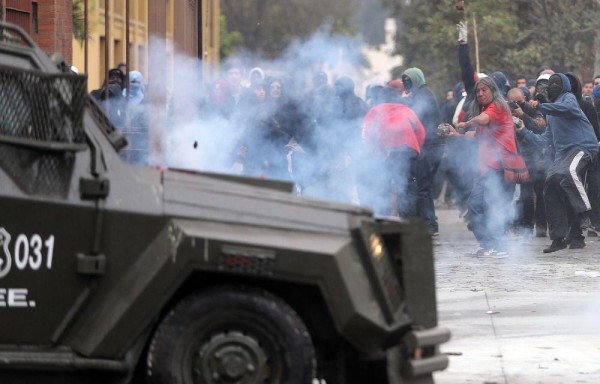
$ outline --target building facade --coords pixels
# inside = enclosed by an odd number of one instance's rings
[[[218,68],[218,0],[14,0],[1,0],[4,20],[21,26],[43,50],[49,53],[61,52],[67,62],[76,66],[80,73],[87,73],[89,90],[99,88],[103,82],[108,69],[115,67],[121,63],[126,63],[129,70],[139,70],[149,81],[153,71],[147,57],[165,56],[170,59],[155,71],[164,77],[164,64],[172,68],[165,72],[173,74],[175,52],[202,59],[204,75],[207,80]],[[87,10],[87,40],[74,38],[73,9]],[[83,14],[76,13],[75,28],[82,28]],[[150,41],[156,42],[156,49],[163,52],[151,55]],[[129,36],[127,36],[127,25],[129,25]]]
[[[37,1],[27,0],[3,0],[3,14],[4,20],[18,25],[25,30],[42,49],[50,53],[61,52],[67,61],[70,61],[72,57],[72,6],[71,1],[57,0],[41,0]]]

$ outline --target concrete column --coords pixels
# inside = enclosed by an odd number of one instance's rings
[[[169,99],[167,92],[167,84],[171,66],[167,46],[166,35],[167,37],[167,22],[166,18],[167,10],[167,0],[148,0],[148,32],[149,36],[148,55],[148,97],[150,105],[149,134],[149,165],[158,166],[166,166],[164,138],[166,137],[167,124],[167,114]]]

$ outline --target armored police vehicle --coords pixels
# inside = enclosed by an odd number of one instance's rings
[[[145,168],[123,163],[117,153],[127,143],[87,94],[86,77],[64,72],[18,28],[0,23],[0,383],[119,383],[252,384],[369,383],[432,383],[434,371],[447,367],[447,357],[439,352],[439,345],[449,339],[449,331],[438,327],[431,239],[424,224],[375,219],[368,209],[294,196],[288,184],[248,178]]]

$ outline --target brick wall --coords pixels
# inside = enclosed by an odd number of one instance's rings
[[[70,63],[72,59],[72,2],[67,0],[38,0],[38,24],[39,26],[38,33],[33,35],[34,40],[38,43],[43,50],[49,53],[59,52],[62,53],[66,61]]]

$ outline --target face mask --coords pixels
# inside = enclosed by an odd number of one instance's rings
[[[406,91],[410,91],[412,89],[413,85],[411,79],[407,77],[403,77],[405,78],[402,78],[402,82]]]
[[[132,94],[136,94],[140,92],[142,88],[142,85],[139,83],[130,83],[130,90]]]
[[[562,91],[563,90],[562,86],[559,82],[553,81],[548,85],[547,91],[548,97],[550,101],[554,102],[558,97]]]

